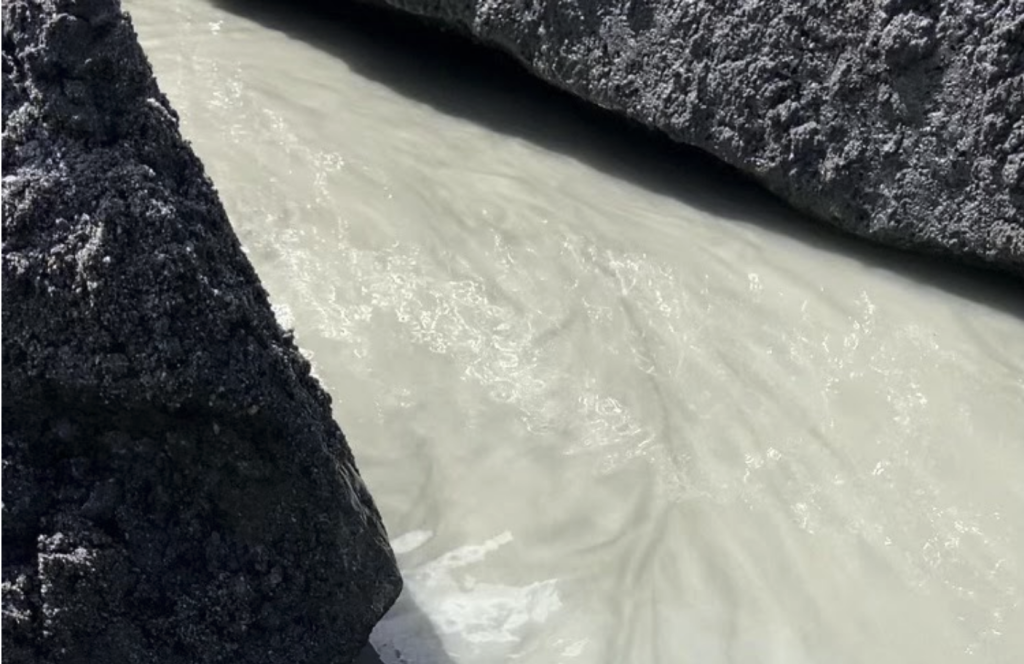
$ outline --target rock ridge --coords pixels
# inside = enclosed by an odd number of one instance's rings
[[[545,81],[663,133],[677,141],[703,149],[754,178],[799,209],[842,230],[882,244],[971,262],[1024,277],[1024,0],[564,0],[372,0],[376,4],[416,15],[508,54]]]

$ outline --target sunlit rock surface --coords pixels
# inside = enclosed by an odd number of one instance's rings
[[[375,0],[433,20],[508,53],[540,77],[583,98],[659,130],[678,141],[700,147],[756,178],[795,206],[846,231],[889,245],[953,257],[1024,275],[1024,0],[855,0],[844,2],[793,0],[605,0],[524,2],[519,0]]]

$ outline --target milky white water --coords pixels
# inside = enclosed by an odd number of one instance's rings
[[[385,664],[471,663],[850,662],[1024,662],[1024,307],[1012,283],[967,276],[824,234],[754,189],[710,171],[705,162],[652,147],[651,141],[588,115],[543,89],[467,61],[473,54],[433,55],[373,26],[310,22],[250,3],[224,7],[201,0],[127,3],[157,73],[278,310],[311,357],[389,529],[406,581],[406,592],[372,637]]]

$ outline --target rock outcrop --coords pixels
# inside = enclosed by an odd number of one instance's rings
[[[852,233],[888,245],[952,257],[1024,276],[1024,0],[516,0],[373,0],[427,18],[508,53],[546,81],[714,155],[750,175],[800,209]]]
[[[344,662],[353,658],[402,588],[383,525],[324,393],[291,339],[280,327],[200,163],[179,134],[177,116],[159,89],[129,21],[115,0],[3,0],[3,193],[2,309],[3,523],[3,661],[7,663]]]

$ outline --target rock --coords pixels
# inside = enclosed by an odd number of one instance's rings
[[[4,663],[347,662],[360,653],[373,626],[398,596],[402,584],[379,514],[361,479],[344,436],[331,417],[330,399],[310,374],[310,366],[279,325],[201,164],[179,134],[177,116],[158,87],[129,20],[116,0],[3,0],[3,171],[2,334]]]
[[[582,98],[661,131],[677,141],[699,147],[747,173],[798,208],[849,232],[883,244],[955,258],[1024,276],[1024,0],[746,0],[429,0],[374,0],[379,3],[423,17],[506,52],[543,79]]]

